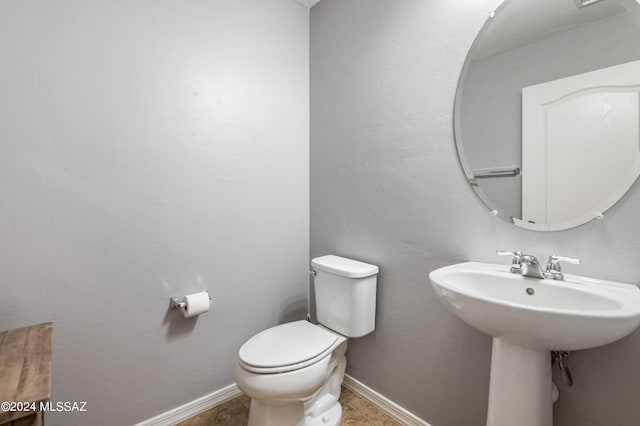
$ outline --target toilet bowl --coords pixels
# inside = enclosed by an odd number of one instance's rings
[[[255,336],[243,346],[240,352],[240,359],[236,367],[235,376],[238,387],[252,399],[249,426],[315,424],[318,420],[322,425],[322,418],[329,416],[332,411],[335,417],[341,417],[341,409],[338,403],[346,362],[345,357],[347,338],[331,332],[318,325],[314,325],[306,321],[297,321],[268,329]],[[309,418],[303,423],[306,411]],[[338,386],[331,386],[331,382],[336,382]]]
[[[369,333],[375,328],[375,301],[377,266],[336,256],[330,255],[313,259],[312,264],[315,280],[316,308],[319,324],[315,324],[302,320],[275,326],[256,334],[241,347],[235,373],[236,382],[239,388],[252,399],[249,417],[249,426],[336,426],[341,422],[342,410],[338,400],[346,366],[347,337],[359,337]]]

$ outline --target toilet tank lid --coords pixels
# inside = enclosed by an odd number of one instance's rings
[[[350,278],[362,278],[377,274],[379,270],[378,266],[346,258],[333,255],[328,255],[319,257],[313,259],[311,263],[313,268],[334,274]]]

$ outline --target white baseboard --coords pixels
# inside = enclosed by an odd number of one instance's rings
[[[228,386],[190,402],[135,425],[133,426],[172,426],[180,422],[188,419],[237,397],[242,394],[239,388],[234,384]],[[372,389],[348,375],[345,375],[343,383],[344,387],[366,400],[375,407],[403,425],[410,426],[430,426],[428,423]]]
[[[358,395],[395,420],[406,426],[430,426],[428,423],[402,407],[350,376],[345,374],[343,386],[347,389]]]
[[[209,394],[178,407],[135,425],[133,426],[171,426],[197,415],[207,410],[222,404],[243,394],[236,385],[233,384]]]

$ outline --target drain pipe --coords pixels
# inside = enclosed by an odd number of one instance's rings
[[[572,374],[565,360],[570,356],[571,352],[569,351],[551,351],[551,360],[552,366],[557,363],[564,383],[571,388],[574,384]],[[555,382],[552,381],[552,400],[554,405],[558,401],[559,397],[559,390]]]

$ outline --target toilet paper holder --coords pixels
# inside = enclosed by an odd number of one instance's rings
[[[185,307],[186,303],[183,301],[178,297],[171,297],[170,300],[170,308],[172,309],[179,308],[181,309]]]
[[[186,304],[184,301],[184,298],[176,297],[171,297],[170,300],[170,305],[169,305],[171,309],[179,308],[181,309],[185,308]],[[209,300],[213,300],[212,299],[209,295]]]

